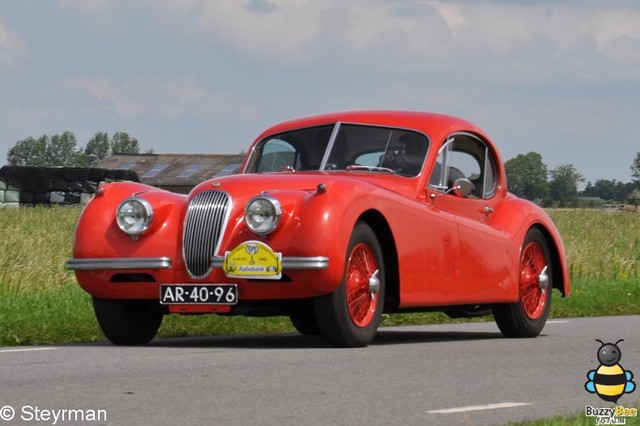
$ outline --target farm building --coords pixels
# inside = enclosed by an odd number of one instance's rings
[[[98,166],[106,169],[129,170],[136,172],[141,182],[147,184],[174,192],[186,194],[196,185],[201,182],[214,177],[238,173],[244,159],[244,154],[225,155],[221,154],[115,154],[100,162]]]

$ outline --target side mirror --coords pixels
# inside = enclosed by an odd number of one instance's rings
[[[454,181],[454,185],[451,189],[453,190],[454,194],[460,197],[466,197],[470,195],[474,188],[474,184],[468,179],[464,178],[459,178]]]
[[[430,197],[433,199],[440,197],[453,192],[457,196],[464,198],[469,196],[474,189],[474,185],[469,179],[465,178],[460,178],[455,180],[452,187],[441,193],[431,193]]]

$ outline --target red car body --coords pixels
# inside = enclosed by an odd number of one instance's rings
[[[308,334],[323,333],[335,346],[363,346],[373,340],[382,312],[442,310],[454,316],[493,312],[504,335],[520,337],[538,335],[547,318],[552,287],[569,296],[569,280],[561,236],[547,214],[535,204],[508,194],[504,167],[496,147],[482,130],[463,119],[438,114],[398,111],[355,111],[305,117],[275,125],[258,136],[250,148],[240,174],[215,178],[201,183],[185,196],[133,182],[104,184],[80,216],[75,235],[72,258],[68,262],[83,289],[93,296],[96,315],[107,337],[115,343],[144,343],[153,337],[164,313],[205,313],[257,315],[290,315],[297,330]],[[207,299],[206,293],[229,291],[232,287],[197,287],[204,297],[186,300],[176,294],[202,284],[234,284],[230,302]],[[131,235],[115,219],[120,208],[124,226],[141,224],[135,209],[150,209],[152,218]],[[250,250],[273,260],[269,267],[255,266]],[[209,209],[223,196],[226,204],[212,218]],[[255,196],[261,197],[248,214],[245,210]],[[148,206],[121,204],[133,198]],[[253,231],[248,223],[273,229]],[[123,330],[141,328],[140,336]],[[154,321],[144,322],[150,311]]]

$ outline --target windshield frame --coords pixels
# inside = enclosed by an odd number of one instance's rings
[[[244,173],[306,172],[310,171],[333,172],[337,171],[350,172],[389,173],[411,178],[420,176],[431,145],[430,137],[420,131],[399,127],[362,123],[338,122],[289,130],[267,136],[254,145]],[[268,151],[268,145],[272,140],[274,144],[286,143],[294,148],[294,153],[284,150]],[[271,161],[272,168],[261,168],[265,161]],[[406,161],[408,156],[413,158],[410,171]],[[267,154],[280,157],[276,161],[272,158],[266,159]],[[417,148],[417,152],[410,152],[410,145]],[[404,155],[404,163],[399,162]]]

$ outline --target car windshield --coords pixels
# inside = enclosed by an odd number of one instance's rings
[[[337,123],[333,125],[302,129],[271,136],[260,142],[255,148],[247,169],[248,172],[284,172],[320,170],[360,171],[386,173],[391,173],[410,177],[417,176],[422,168],[429,144],[427,137],[419,133],[402,129]]]

